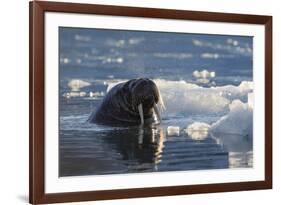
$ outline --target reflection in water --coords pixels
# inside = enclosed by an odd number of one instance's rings
[[[251,151],[247,151],[249,152],[229,152],[229,167],[231,168],[244,167],[253,167],[253,152]]]
[[[221,144],[224,148],[224,149],[228,150],[229,154],[229,164],[230,168],[245,167],[252,167],[253,165],[253,141],[251,136],[247,135],[236,134],[226,133],[221,133],[215,132],[213,133],[209,133],[213,136],[216,136],[217,142]]]
[[[99,131],[81,131],[65,130],[61,133],[60,142],[60,176],[70,176],[100,174],[132,173],[139,172],[170,171],[192,170],[205,169],[220,169],[229,167],[228,153],[216,140],[209,136],[199,139],[195,139],[183,132],[178,136],[168,136],[166,127],[148,127],[142,128],[136,127],[124,129],[114,129]]]
[[[136,128],[125,129],[115,130],[107,133],[107,137],[104,138],[104,141],[108,144],[113,145],[114,151],[121,154],[123,160],[133,162],[138,164],[134,169],[138,169],[138,170],[150,168],[151,169],[155,169],[155,167],[161,157],[161,155],[165,139],[162,129],[152,128],[147,127],[145,128],[140,128],[136,127]]]

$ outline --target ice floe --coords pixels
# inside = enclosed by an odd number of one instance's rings
[[[195,140],[203,140],[208,137],[209,133],[209,131],[211,127],[209,124],[202,122],[194,122],[188,126],[186,130],[185,130],[189,137],[190,137]]]
[[[167,128],[167,132],[168,136],[179,136],[180,132],[180,127],[176,126],[168,126]]]
[[[216,74],[214,71],[209,72],[208,70],[204,70],[200,71],[196,70],[193,72],[193,76],[196,78],[213,78],[217,75]]]
[[[212,124],[211,128],[212,132],[221,133],[226,133],[239,135],[244,136],[249,135],[251,138],[252,134],[252,124],[253,118],[252,120],[253,114],[253,110],[251,106],[250,107],[248,103],[244,103],[239,100],[234,100],[229,106],[230,110],[228,114],[224,116],[219,120],[216,123]]]
[[[83,80],[77,79],[73,79],[68,82],[68,86],[73,90],[71,91],[79,91],[81,87],[82,88],[88,86],[89,86],[92,84],[88,82]]]

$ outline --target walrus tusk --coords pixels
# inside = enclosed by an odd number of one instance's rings
[[[152,107],[154,107],[154,111],[157,116],[157,117],[160,123],[161,121],[161,117],[160,113],[156,104],[154,102],[154,106]]]
[[[144,119],[143,110],[142,104],[139,104],[138,107],[139,114],[141,119],[141,125],[145,124],[144,123]]]
[[[160,106],[160,110],[163,111],[166,109],[165,105],[162,98],[160,90],[158,88],[159,96],[159,100],[158,105]]]

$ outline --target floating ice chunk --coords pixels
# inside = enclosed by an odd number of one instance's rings
[[[60,62],[64,64],[66,64],[70,63],[70,59],[65,57],[66,58],[60,58]]]
[[[168,126],[167,128],[167,132],[168,136],[173,136],[171,135],[175,136],[179,136],[180,132],[180,127],[176,126]]]
[[[197,70],[196,69],[193,73],[193,76],[196,78],[200,78],[201,77],[201,73]]]
[[[102,60],[102,62],[103,64],[108,63],[116,63],[120,64],[123,63],[124,59],[121,57],[113,58],[115,57],[106,57],[106,58]]]
[[[217,75],[216,74],[214,71],[209,73],[211,78],[213,78]]]
[[[129,44],[134,45],[136,45],[144,41],[145,39],[142,37],[133,37],[135,38],[131,38],[127,41],[129,41]]]
[[[233,40],[230,38],[228,38],[227,41],[228,44],[232,44]]]
[[[192,39],[192,43],[196,46],[202,46],[205,44],[203,42],[195,39]]]
[[[126,41],[122,39],[118,40],[114,39],[107,39],[105,43],[110,46],[117,47],[124,47],[126,45]]]
[[[195,140],[203,140],[208,137],[210,128],[210,125],[206,123],[200,122],[195,122],[193,123],[187,127],[187,129],[185,130],[190,137]]]
[[[213,136],[217,138],[222,145],[229,151],[234,152],[246,152],[252,150],[252,146],[253,140],[252,141],[253,133],[253,113],[252,106],[248,103],[244,103],[239,100],[234,100],[229,106],[230,110],[228,114],[222,117],[216,122],[211,125],[211,132]],[[251,102],[252,94],[249,94],[249,102]]]
[[[248,105],[252,110],[254,106],[254,94],[252,93],[248,93]]]
[[[77,64],[81,64],[82,60],[78,58],[79,59],[76,59]]]
[[[104,92],[89,92],[89,97],[94,98],[96,98],[104,96]]]
[[[228,40],[227,38],[227,43],[234,46],[238,46],[239,42],[236,40],[229,38]]]
[[[229,108],[230,112],[212,125],[211,128],[212,132],[219,133],[226,133],[244,136],[249,135],[247,136],[252,136],[252,130],[253,112],[252,107],[247,104],[249,103],[244,103],[239,100],[234,100],[229,106]]]
[[[76,97],[83,97],[90,96],[88,97],[92,98],[96,99],[104,96],[104,92],[89,92],[88,94],[85,92],[76,91],[72,91],[70,92],[65,93],[64,92],[63,97],[69,98]]]
[[[204,70],[200,71],[196,70],[193,72],[193,76],[198,79],[201,78],[206,79],[210,78],[214,78],[216,75],[214,71],[210,72],[208,70]]]
[[[238,41],[234,40],[233,43],[234,46],[236,46],[240,43]]]
[[[85,92],[66,92],[68,93],[64,93],[63,96],[67,98],[76,97],[84,97],[88,94]]]
[[[188,126],[187,132],[188,131],[192,131],[190,132],[195,131],[209,131],[210,127],[210,125],[206,123],[202,122],[195,122],[191,124]]]
[[[209,74],[210,73],[206,70],[202,70],[204,71],[201,71],[201,78],[205,78],[205,79],[210,77]]]
[[[85,36],[76,34],[74,38],[75,38],[76,41],[80,41],[89,42],[91,40],[90,36]]]
[[[123,63],[123,61],[124,61],[122,57],[118,57],[116,60],[117,63]]]
[[[207,59],[217,59],[221,56],[219,54],[215,53],[203,53],[199,56],[202,58]]]
[[[252,81],[242,81],[239,86],[239,88],[242,90],[240,91],[247,90],[253,90],[254,85]]]
[[[80,89],[81,88],[91,85],[90,83],[79,79],[73,79],[69,81],[68,85],[72,90],[73,91],[79,91]]]

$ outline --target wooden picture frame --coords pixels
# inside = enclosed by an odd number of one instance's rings
[[[30,83],[29,88],[30,96],[29,113],[30,117],[29,121],[30,125],[29,129],[30,133],[29,146],[29,199],[32,204],[67,202],[95,200],[102,200],[128,198],[161,196],[204,193],[236,191],[263,189],[272,189],[272,17],[268,16],[237,14],[191,11],[160,9],[97,5],[88,4],[66,3],[34,1],[29,4],[29,15],[30,24],[29,43],[30,49],[29,53],[30,71],[29,70]],[[46,12],[57,12],[119,16],[168,19],[201,21],[252,24],[264,25],[265,29],[265,49],[264,53],[265,57],[264,73],[265,83],[265,142],[264,146],[265,152],[265,162],[264,167],[265,175],[265,179],[261,181],[238,182],[209,184],[187,185],[140,188],[109,190],[87,191],[63,193],[45,193],[45,173],[44,169],[45,165],[44,161],[45,151],[44,143],[45,135],[45,62],[44,54],[45,52],[44,37],[44,16]]]

